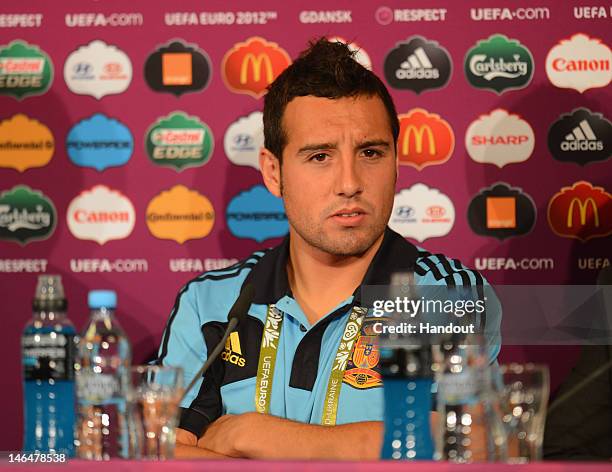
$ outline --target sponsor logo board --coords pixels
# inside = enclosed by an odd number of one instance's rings
[[[243,42],[235,44],[223,57],[221,68],[223,81],[231,92],[248,94],[255,98],[263,96],[268,85],[272,83],[283,70],[291,64],[291,60],[287,52],[275,43],[267,41],[260,37],[252,37]]]
[[[435,41],[431,41],[421,36],[413,36],[405,41],[397,43],[387,55],[384,62],[384,72],[386,80],[392,88],[411,90],[418,94],[426,90],[443,88],[448,82],[452,72],[452,63],[448,51]]]
[[[600,113],[595,113],[586,108],[578,108],[567,114],[561,115],[559,119],[552,124],[548,133],[548,147],[554,159],[563,162],[573,162],[583,166],[590,163],[608,160],[612,155],[612,123]]]
[[[116,46],[108,44],[100,40],[95,40],[86,45],[80,47],[69,55],[64,65],[64,79],[69,89],[75,94],[92,96],[98,100],[107,95],[119,94],[127,90],[131,82],[133,73],[131,62],[127,54]]]
[[[512,114],[503,109],[497,109],[488,114],[482,115],[467,128],[465,139],[465,145],[469,155],[476,162],[493,164],[501,168],[510,163],[517,163],[526,161],[532,155],[535,144],[535,137],[534,132],[530,124],[517,114]]]
[[[549,203],[547,213],[549,224],[553,232],[559,236],[578,239],[584,242],[594,238],[605,237],[612,234],[612,195],[602,187],[597,187],[586,181],[575,182],[571,187],[564,187],[552,197]]]
[[[468,221],[472,230],[478,235],[494,237],[501,240],[511,237],[524,235],[529,233],[535,225],[536,217],[536,208],[532,198],[518,187],[514,187],[502,182],[498,182],[490,187],[482,189],[470,202],[468,208]]]
[[[158,92],[166,92],[179,96],[185,93],[204,91],[209,84],[212,74],[211,62],[207,53],[194,45],[188,44],[180,40],[174,40],[168,44],[158,48],[146,59],[144,72],[146,81],[150,88]]]
[[[30,168],[42,167],[48,164],[52,158],[55,148],[55,140],[49,128],[38,121],[20,113],[0,122],[0,168],[12,168],[22,172]]]
[[[473,87],[491,90],[499,94],[505,91],[525,88],[530,82],[533,76],[534,62],[530,51],[516,39],[512,39],[500,34],[490,36],[487,40],[482,40],[469,50],[465,58],[464,70],[468,81]]]
[[[453,131],[449,123],[438,115],[419,108],[416,108],[398,116],[400,123],[400,131],[398,139],[398,156],[400,165],[410,165],[420,170],[429,165],[442,164],[450,158],[454,150],[455,140]]]
[[[241,192],[232,198],[226,209],[226,219],[229,230],[235,236],[239,238],[252,239],[260,243],[268,239],[284,236],[288,233],[288,224],[282,199],[274,196],[262,185],[256,185],[248,190]]]
[[[229,160],[233,163],[240,166],[250,166],[259,171],[259,151],[264,146],[263,123],[263,112],[256,111],[245,117],[241,117],[230,125],[227,130],[224,137],[224,147],[225,153]]]
[[[110,167],[125,165],[131,157],[134,149],[134,139],[128,127],[118,120],[97,112],[90,117],[82,120],[75,125],[69,132],[66,139],[66,148],[69,158],[75,165],[83,167],[90,167],[100,171]]]
[[[146,209],[146,220],[147,226],[152,235],[160,239],[173,240],[180,244],[193,239],[200,239],[206,237],[212,230],[215,220],[215,212],[209,199],[203,195],[182,185],[176,185],[170,189],[163,191],[152,199]]]
[[[14,40],[10,44],[0,46],[0,95],[9,95],[19,100],[31,96],[44,94],[49,88],[53,80],[54,71],[52,62],[48,55],[36,45],[30,44],[22,40]]]
[[[18,185],[9,190],[0,193],[0,240],[16,242],[23,246],[32,241],[48,239],[54,232],[57,220],[57,213],[53,202],[39,190],[34,190],[24,185]]]
[[[420,182],[407,189],[402,190],[395,195],[393,207],[389,225],[393,230],[405,237],[409,237],[421,242],[433,237],[439,237],[447,235],[453,227],[455,219],[455,211],[454,206],[450,198],[437,189],[428,187]]]
[[[70,202],[66,215],[69,230],[74,237],[78,239],[94,241],[101,245],[109,241],[127,238],[131,233],[135,225],[136,217],[134,207],[131,201],[119,191],[111,189],[103,185],[98,185],[82,192]]]
[[[549,52],[546,59],[546,73],[551,83],[557,87],[574,89],[581,93],[592,88],[606,87],[612,80],[612,50],[600,39],[592,38],[585,34],[580,33],[574,35],[570,38],[559,41]]]
[[[145,146],[148,157],[154,164],[173,168],[178,171],[191,167],[197,167],[206,164],[210,159],[213,152],[214,140],[210,129],[207,124],[193,116],[189,116],[182,112],[174,112],[169,115],[159,119],[146,131]]]

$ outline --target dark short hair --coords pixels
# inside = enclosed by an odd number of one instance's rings
[[[325,37],[309,43],[309,48],[301,53],[297,59],[286,69],[282,72],[270,86],[264,100],[263,122],[264,126],[264,146],[281,161],[284,148],[287,142],[287,136],[282,126],[282,119],[286,106],[292,99],[302,96],[313,96],[333,99],[362,96],[377,96],[382,100],[387,112],[395,144],[399,134],[399,123],[395,106],[387,89],[381,80],[372,72],[357,62],[354,57],[355,53],[349,49],[348,45],[341,42],[329,41]]]

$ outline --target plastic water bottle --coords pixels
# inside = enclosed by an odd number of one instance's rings
[[[127,458],[129,451],[129,433],[127,407],[127,399],[131,358],[131,347],[128,339],[115,317],[117,299],[115,291],[96,290],[89,293],[88,301],[91,314],[89,321],[78,342],[77,360],[75,364],[78,403],[77,436],[76,444],[79,459],[106,460],[117,457]]]
[[[436,437],[436,458],[453,462],[462,463],[489,461],[506,461],[506,437],[497,393],[495,389],[482,338],[478,336],[453,336],[434,350],[437,374],[437,409],[439,417],[438,433]]]
[[[24,382],[24,451],[32,452],[64,454],[69,457],[74,455],[75,392],[73,363],[75,328],[66,316],[67,305],[60,275],[41,275],[38,279],[33,305],[33,319],[26,325],[21,339]]]
[[[384,334],[379,336],[380,352],[380,367],[383,380],[384,405],[384,434],[381,458],[395,460],[431,460],[434,455],[434,443],[430,425],[430,417],[432,406],[432,393],[433,375],[431,357],[431,347],[427,339],[413,335]],[[391,279],[389,300],[398,297],[417,298],[413,273],[393,273]],[[388,318],[381,318],[380,322],[390,325],[400,326],[411,317],[401,313],[396,313]]]

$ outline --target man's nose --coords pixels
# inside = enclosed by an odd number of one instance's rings
[[[339,161],[338,170],[336,181],[336,194],[350,198],[363,192],[363,181],[361,173],[356,161],[353,156],[343,156]]]

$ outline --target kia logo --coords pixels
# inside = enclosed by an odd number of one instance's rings
[[[106,63],[104,67],[104,71],[109,74],[117,74],[121,72],[122,70],[122,65],[118,63],[113,62],[111,63]]]
[[[446,211],[443,207],[436,205],[427,208],[426,211],[427,216],[431,217],[432,218],[439,218],[444,216],[446,212]]]

